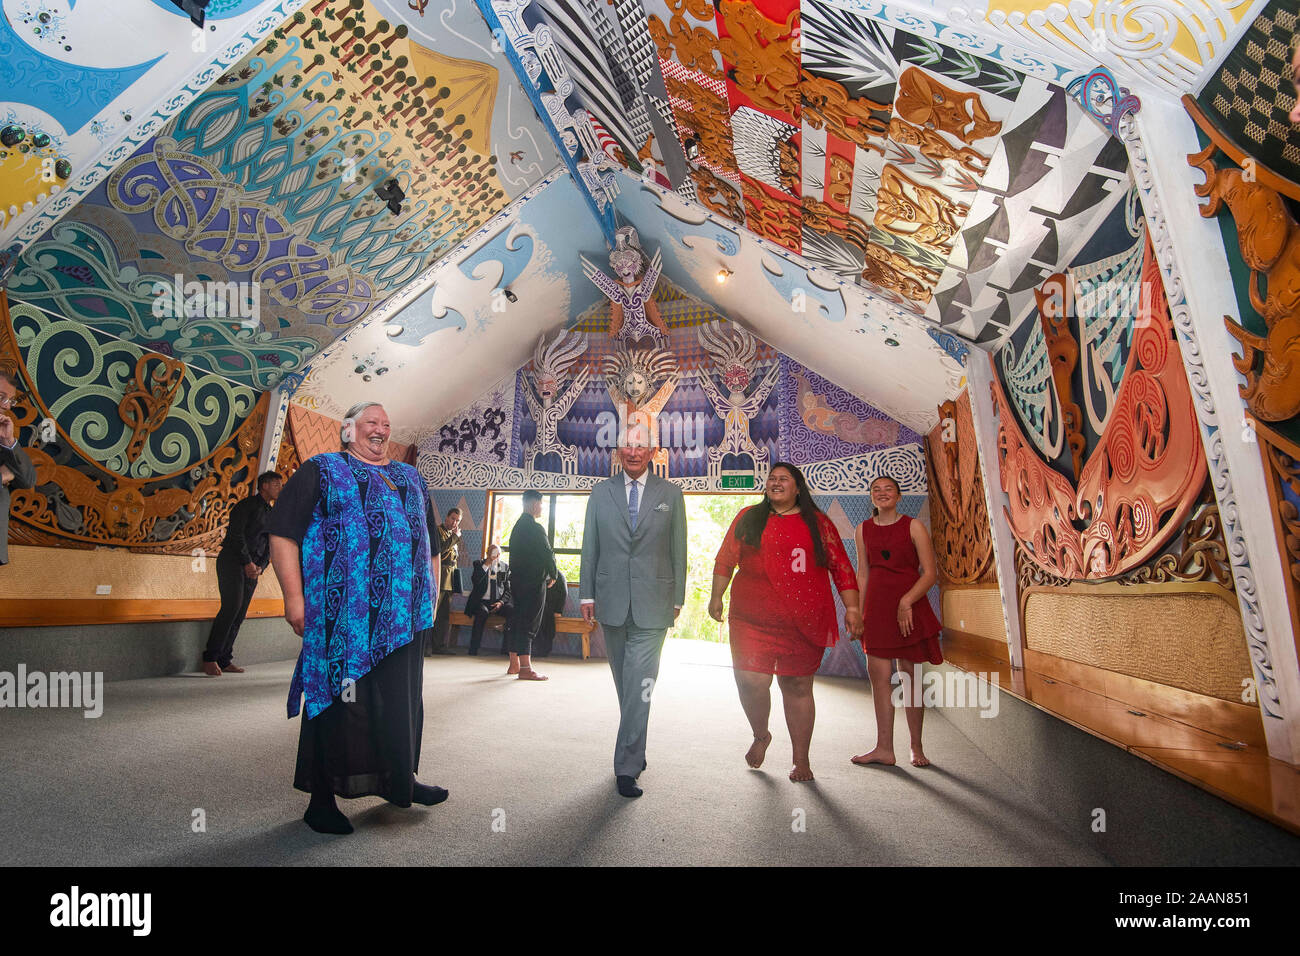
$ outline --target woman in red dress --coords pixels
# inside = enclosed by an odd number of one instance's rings
[[[937,566],[932,543],[924,525],[896,511],[902,494],[895,479],[882,475],[871,484],[871,497],[877,513],[855,529],[858,564],[858,583],[863,602],[863,642],[872,689],[878,740],[872,752],[852,757],[853,764],[895,764],[893,741],[894,709],[891,678],[894,661],[898,662],[910,739],[911,763],[918,767],[930,765],[922,750],[921,662],[943,663],[938,637],[941,627],[925,595],[937,579]]]
[[[794,765],[789,778],[796,782],[813,780],[808,754],[816,711],[811,686],[826,649],[839,639],[838,619],[831,588],[832,577],[846,609],[846,625],[853,637],[862,634],[856,575],[834,525],[817,507],[798,467],[780,462],[771,466],[763,502],[740,511],[725,537],[716,558],[709,614],[720,623],[723,615],[723,595],[738,564],[728,620],[734,672],[741,702],[755,738],[745,758],[750,767],[759,769],[772,738],[768,728],[771,678],[777,675],[792,743]]]

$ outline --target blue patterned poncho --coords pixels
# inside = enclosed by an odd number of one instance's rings
[[[301,696],[305,695],[308,720],[325,710],[350,682],[358,681],[386,656],[412,640],[415,632],[432,627],[433,620],[429,533],[426,520],[427,490],[415,467],[395,461],[381,467],[368,464],[347,453],[325,453],[309,459],[319,468],[319,494],[310,523],[300,545],[305,603],[303,644],[289,693],[288,716],[298,715]]]

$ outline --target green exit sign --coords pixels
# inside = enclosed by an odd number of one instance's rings
[[[721,476],[721,489],[753,489],[757,486],[755,476],[751,473],[723,473]]]

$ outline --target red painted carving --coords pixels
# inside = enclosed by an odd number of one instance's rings
[[[1031,560],[1046,572],[1072,579],[1112,577],[1134,569],[1154,557],[1183,527],[1205,477],[1205,465],[1193,401],[1173,334],[1159,271],[1149,243],[1144,255],[1141,303],[1128,364],[1102,438],[1083,467],[1078,488],[1043,462],[1022,434],[996,378],[990,383],[999,418],[998,449],[1001,486],[1011,499],[1006,513],[1010,526]]]

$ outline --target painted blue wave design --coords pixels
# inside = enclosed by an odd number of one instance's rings
[[[6,100],[38,108],[53,117],[68,135],[75,134],[161,60],[161,56],[134,66],[117,69],[102,69],[70,64],[50,57],[30,46],[13,28],[4,14],[0,12],[0,87]]]

